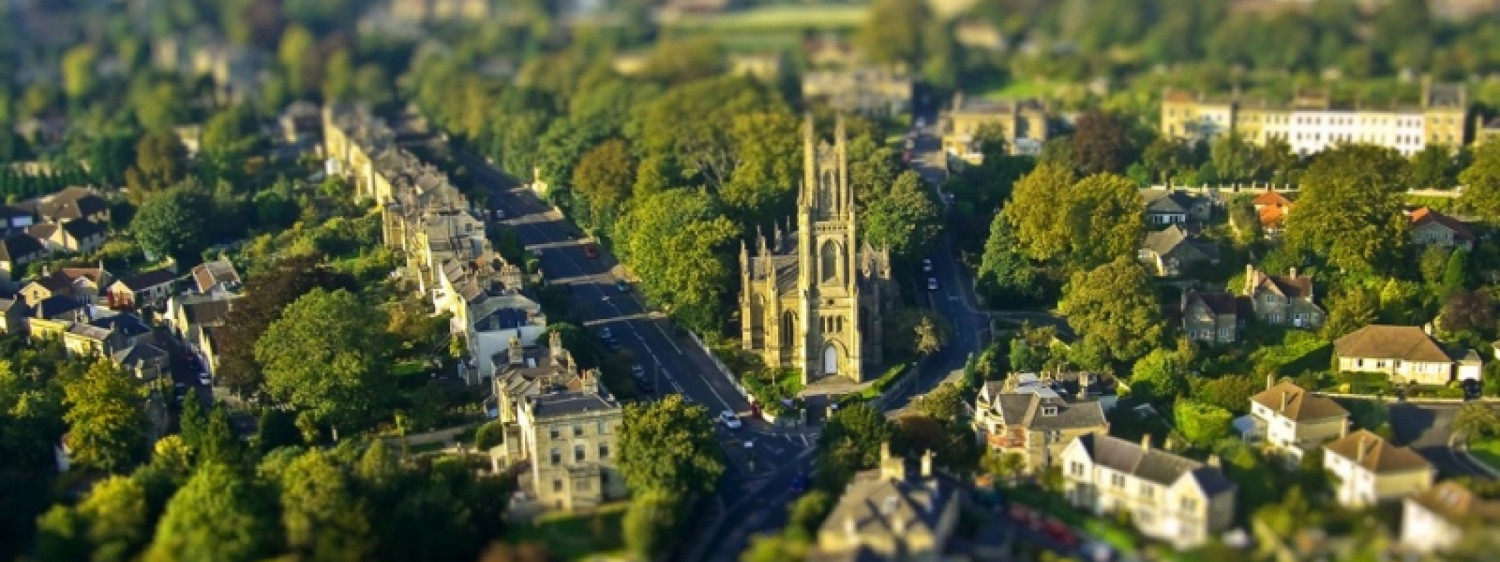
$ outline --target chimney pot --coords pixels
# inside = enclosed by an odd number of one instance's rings
[[[1151,448],[1151,442],[1152,438],[1149,433],[1142,436],[1141,445],[1143,451],[1149,451]]]
[[[931,478],[933,475],[933,465],[935,454],[930,449],[921,457],[921,476],[924,478]]]
[[[1366,453],[1366,449],[1368,441],[1366,437],[1362,435],[1359,440],[1359,441],[1356,453],[1356,463],[1362,463]]]
[[[1266,382],[1266,389],[1268,390],[1275,386],[1276,377],[1274,373],[1268,373],[1265,380]]]

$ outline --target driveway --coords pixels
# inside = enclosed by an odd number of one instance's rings
[[[1452,422],[1461,404],[1453,403],[1424,403],[1402,402],[1389,406],[1389,417],[1395,445],[1410,447],[1436,466],[1442,477],[1475,476],[1488,478],[1489,474],[1453,449],[1451,441],[1453,437]]]

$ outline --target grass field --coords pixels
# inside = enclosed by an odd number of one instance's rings
[[[1500,439],[1488,439],[1488,440],[1473,442],[1469,444],[1469,453],[1476,460],[1494,469],[1500,469]]]
[[[509,543],[536,542],[544,544],[553,559],[570,561],[587,559],[597,555],[621,551],[624,547],[620,524],[629,502],[619,502],[602,506],[592,514],[567,514],[561,513],[544,515],[531,524],[520,524],[507,528],[505,539]]]
[[[684,16],[666,25],[673,28],[692,30],[711,30],[723,32],[744,31],[770,31],[794,29],[847,29],[857,27],[864,22],[868,8],[862,5],[832,5],[811,7],[795,6],[770,6],[709,16]]]
[[[982,94],[982,98],[994,100],[1042,97],[1046,97],[1053,92],[1054,88],[1047,83],[1036,81],[1013,81],[1001,87],[989,90]]]

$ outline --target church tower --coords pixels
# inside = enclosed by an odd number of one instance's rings
[[[832,375],[858,376],[861,360],[859,332],[859,291],[855,258],[857,252],[854,195],[848,180],[847,157],[843,118],[838,118],[834,145],[816,142],[813,119],[809,115],[804,124],[804,179],[801,186],[798,205],[798,248],[799,270],[798,290],[800,294],[802,327],[799,363],[803,370],[805,381]]]

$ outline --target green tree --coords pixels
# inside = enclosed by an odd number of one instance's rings
[[[191,452],[196,453],[201,449],[208,424],[208,420],[200,400],[193,397],[184,401],[179,421],[181,439]]]
[[[888,314],[883,320],[885,324],[885,346],[893,358],[910,358],[929,355],[938,351],[945,346],[951,335],[951,325],[945,320],[929,309],[917,308],[903,308]]]
[[[903,63],[913,68],[922,61],[926,53],[924,30],[929,26],[932,15],[927,3],[920,0],[876,0],[870,7],[867,18],[855,36],[855,42],[866,55],[876,62],[887,63]]]
[[[386,354],[382,329],[387,323],[384,312],[369,306],[360,298],[344,290],[327,291],[317,287],[291,303],[276,321],[271,323],[254,347],[255,358],[263,366],[266,388],[274,398],[314,414],[319,420],[337,427],[356,428],[372,414],[372,409],[384,399],[387,382],[385,374]]]
[[[821,489],[840,492],[857,470],[872,468],[879,462],[882,446],[888,443],[895,434],[895,429],[885,414],[863,403],[841,408],[830,417],[818,439],[817,453],[818,477]]]
[[[98,48],[91,44],[81,44],[64,51],[61,57],[61,72],[64,91],[69,99],[79,102],[89,97],[98,87],[98,71],[96,67],[99,60]]]
[[[1459,175],[1459,184],[1465,186],[1458,203],[1469,212],[1490,221],[1500,220],[1500,142],[1488,142],[1480,144],[1475,148],[1472,163]]]
[[[1009,347],[1008,360],[1013,371],[1020,372],[1037,372],[1042,368],[1047,359],[1045,351],[1039,351],[1022,337],[1016,337],[1011,340]]]
[[[139,206],[153,194],[163,191],[185,179],[187,175],[187,161],[186,150],[174,132],[167,130],[159,130],[146,133],[136,145],[135,165],[126,171],[126,180],[130,200]]]
[[[1017,182],[1009,201],[1004,207],[1001,214],[1012,228],[1022,253],[1032,259],[1040,261],[1049,260],[1063,253],[1069,246],[1067,224],[1065,220],[1066,206],[1058,203],[1077,180],[1070,167],[1049,163],[1044,161]]]
[[[913,407],[914,411],[919,414],[944,423],[955,421],[962,414],[965,400],[961,388],[955,384],[942,384],[936,389],[919,397]]]
[[[1410,177],[1410,166],[1395,150],[1370,145],[1339,145],[1318,155],[1302,177],[1296,212],[1288,216],[1286,238],[1291,246],[1322,256],[1332,265],[1345,270],[1375,272],[1395,267],[1406,241],[1409,220],[1403,215],[1404,193]]]
[[[149,255],[157,257],[170,257],[183,264],[196,264],[199,260],[199,256],[209,243],[210,224],[208,215],[205,211],[211,207],[211,198],[194,183],[188,183],[173,188],[152,197],[143,204],[132,223],[132,229],[138,242]]]
[[[314,288],[333,290],[340,288],[355,289],[354,280],[346,274],[336,273],[326,266],[319,255],[313,254],[280,256],[267,270],[249,275],[244,287],[244,297],[238,299],[226,315],[225,326],[215,332],[219,363],[215,376],[218,383],[241,392],[259,387],[263,379],[262,367],[256,362],[254,351],[255,345],[271,323],[280,317],[284,308]]]
[[[64,505],[54,505],[37,519],[35,535],[35,554],[38,560],[85,560],[90,558],[90,547],[83,524],[76,510]]]
[[[1080,174],[1089,175],[1104,172],[1123,173],[1128,165],[1136,161],[1141,151],[1130,125],[1121,115],[1092,108],[1079,116],[1071,137],[1073,152]]]
[[[84,373],[63,383],[64,403],[68,408],[62,419],[68,424],[68,445],[71,449],[72,461],[81,465],[117,473],[124,472],[142,459],[146,451],[146,422],[142,408],[142,393],[129,377],[107,360],[101,359],[90,366]]]
[[[1257,149],[1234,132],[1214,139],[1211,144],[1211,162],[1219,180],[1226,182],[1240,182],[1252,180],[1260,175],[1256,160]]]
[[[310,87],[321,83],[313,79],[315,61],[309,59],[317,52],[314,48],[316,39],[310,30],[299,25],[291,25],[283,31],[277,52],[277,59],[280,63],[290,90],[295,95],[301,95],[307,92]]]
[[[889,247],[893,255],[910,258],[927,252],[935,243],[940,233],[939,211],[917,172],[909,170],[901,174],[891,186],[889,192],[873,200],[861,216],[861,231],[866,241],[877,247]]]
[[[1441,144],[1429,144],[1422,150],[1412,156],[1412,187],[1420,189],[1447,189],[1453,187],[1457,179],[1457,170],[1452,148]]]
[[[635,491],[654,490],[677,496],[711,493],[725,469],[724,460],[716,442],[712,425],[705,423],[710,414],[703,406],[684,402],[679,395],[671,395],[657,402],[626,405],[619,439],[617,464],[628,486]]]
[[[761,224],[785,215],[793,201],[793,190],[802,175],[800,122],[788,108],[778,107],[771,110],[738,115],[733,118],[730,131],[731,141],[736,149],[737,162],[728,180],[719,193],[721,199],[734,213],[740,225]]]
[[[1092,270],[1076,272],[1065,288],[1059,309],[1068,319],[1069,326],[1084,338],[1097,340],[1112,358],[1119,361],[1132,361],[1144,355],[1164,339],[1160,311],[1145,270],[1131,258],[1123,256]]]
[[[1450,294],[1444,301],[1437,323],[1444,333],[1453,334],[1467,331],[1479,334],[1490,334],[1495,327],[1495,319],[1493,303],[1489,292],[1482,290],[1470,291],[1460,290]]]
[[[1173,406],[1173,416],[1178,430],[1189,442],[1199,447],[1209,447],[1230,434],[1233,415],[1230,411],[1220,407],[1191,400],[1177,400]]]
[[[1359,286],[1348,286],[1344,290],[1333,293],[1327,304],[1328,314],[1323,329],[1323,338],[1330,340],[1336,339],[1372,323],[1376,320],[1379,309],[1378,297],[1374,292]]]
[[[120,476],[110,476],[93,487],[86,498],[76,507],[79,517],[83,523],[88,542],[93,548],[92,560],[103,562],[108,561],[124,562],[133,559],[147,544],[151,527],[154,522],[150,518],[145,489],[140,483],[131,478]]]
[[[632,500],[622,520],[622,532],[627,548],[640,559],[649,560],[657,558],[676,542],[676,531],[683,524],[681,498],[666,490],[653,488],[638,493]]]
[[[573,171],[572,184],[578,194],[584,198],[590,221],[599,226],[608,225],[609,220],[623,202],[630,198],[634,180],[635,166],[625,141],[618,139],[610,139],[584,153]]]
[[[1463,290],[1469,285],[1468,252],[1460,248],[1451,252],[1443,270],[1442,283],[1441,288],[1444,296]]]
[[[997,305],[1029,303],[1038,298],[1041,292],[1037,284],[1041,273],[1020,250],[1019,243],[1010,224],[1003,215],[997,214],[991,224],[989,237],[985,245],[977,275],[976,285],[980,292]]]
[[[217,463],[232,467],[237,466],[243,459],[243,444],[234,432],[227,408],[221,404],[217,404],[209,414],[206,425],[201,436],[200,446],[197,450],[199,463]]]
[[[1178,354],[1164,348],[1156,348],[1135,362],[1130,379],[1130,388],[1132,395],[1137,395],[1154,402],[1168,402],[1187,394],[1191,388],[1185,371],[1186,367]]]
[[[1127,178],[1111,174],[1097,174],[1083,179],[1065,193],[1066,218],[1070,239],[1069,249],[1070,261],[1074,266],[1085,269],[1097,267],[1119,257],[1135,255],[1144,227],[1143,203],[1136,186]]]
[[[788,538],[796,541],[807,542],[811,541],[816,535],[820,525],[834,505],[834,498],[827,492],[820,490],[813,490],[797,498],[788,509],[789,515],[785,533]]]
[[[318,449],[309,449],[290,462],[277,480],[282,511],[282,522],[288,546],[295,552],[303,554],[314,560],[364,560],[373,555],[368,516],[351,479],[344,468],[331,453]]]
[[[183,560],[250,561],[262,560],[271,555],[277,541],[274,521],[258,490],[234,471],[221,465],[205,463],[170,500],[156,530],[154,539],[144,558],[148,562],[163,562]]]
[[[675,190],[651,194],[635,201],[631,208],[616,224],[617,249],[622,257],[641,277],[641,285],[650,302],[662,306],[692,329],[703,331],[717,328],[719,315],[719,296],[728,289],[730,278],[729,266],[719,252],[739,234],[734,224],[716,212],[712,201],[705,193]]]
[[[1212,379],[1196,379],[1192,395],[1202,404],[1215,406],[1231,412],[1240,413],[1249,410],[1250,398],[1264,390],[1264,383],[1245,375],[1227,375]]]
[[[283,447],[300,446],[302,442],[300,433],[295,424],[295,417],[290,413],[274,408],[265,408],[261,413],[258,420],[254,442],[258,451],[262,455]]]
[[[1456,413],[1452,423],[1454,431],[1461,433],[1472,441],[1480,440],[1493,436],[1500,435],[1500,413],[1490,406],[1480,403],[1465,403]]]

